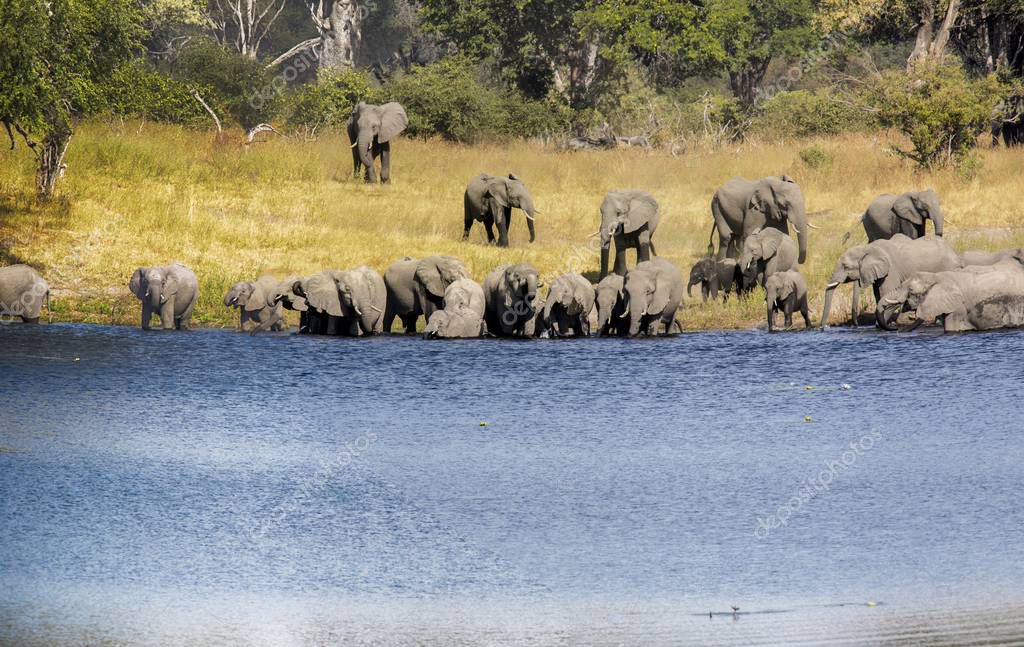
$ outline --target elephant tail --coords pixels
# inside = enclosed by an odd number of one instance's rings
[[[652,256],[657,256],[658,254],[657,253],[652,239],[649,243],[650,251]]]
[[[50,302],[50,292],[49,287],[44,296],[45,301],[45,305],[47,312],[47,319],[48,323],[52,323],[52,312]]]
[[[717,226],[715,222],[712,222],[711,230],[709,236],[709,240],[707,250],[707,256],[711,258],[715,258],[714,247],[714,236],[717,229]],[[653,252],[653,246],[652,248],[652,254]]]
[[[853,233],[854,229],[859,225],[862,225],[867,217],[868,213],[866,210],[856,221],[844,234],[841,240],[844,245],[848,242]]]

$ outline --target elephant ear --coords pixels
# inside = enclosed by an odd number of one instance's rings
[[[338,293],[338,286],[332,278],[325,275],[317,275],[309,279],[305,287],[305,297],[309,305],[315,309],[327,312],[331,316],[339,317],[343,316]]]
[[[777,299],[781,301],[787,299],[795,291],[795,286],[792,280],[787,278],[779,280]]]
[[[177,294],[179,287],[179,281],[177,275],[171,271],[164,274],[163,291],[163,295],[168,296]]]
[[[916,207],[910,194],[902,194],[894,203],[892,209],[898,218],[912,223],[915,225],[924,225],[924,220]]]
[[[659,205],[653,197],[644,193],[639,193],[632,196],[627,206],[627,209],[623,219],[623,233],[631,233],[636,231],[646,224],[656,219],[659,209]]]
[[[142,289],[142,279],[144,271],[144,268],[138,268],[133,274],[129,283],[129,289],[140,300],[145,298],[145,293]]]
[[[655,278],[655,288],[653,293],[650,298],[650,303],[647,309],[647,313],[651,315],[656,315],[662,313],[667,307],[671,294],[672,286],[672,282],[663,276],[660,275]]]
[[[509,207],[509,193],[508,182],[507,178],[493,177],[488,179],[488,190],[487,194],[499,204],[503,208]]]
[[[890,263],[888,259],[881,255],[877,254],[868,254],[861,262],[860,266],[861,286],[866,287],[872,285],[878,281],[887,277],[890,271]]]
[[[433,296],[440,299],[444,297],[446,287],[436,263],[423,261],[417,265],[415,272],[415,279]]]
[[[251,312],[260,311],[268,306],[268,300],[266,291],[262,285],[258,282],[252,282],[251,285],[252,292],[245,306],[246,311]]]
[[[408,118],[404,109],[398,102],[391,102],[381,106],[381,121],[378,133],[378,141],[381,143],[386,143],[399,134],[404,131],[408,124]]]
[[[917,311],[918,317],[930,322],[939,316],[966,310],[966,306],[962,293],[958,287],[948,282],[943,281],[933,286],[926,294],[918,305]]]
[[[768,235],[762,234],[758,236],[761,252],[761,258],[766,260],[772,258],[778,253],[782,240],[782,236]],[[773,232],[777,230],[769,230]]]

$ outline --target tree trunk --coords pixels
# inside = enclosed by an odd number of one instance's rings
[[[59,116],[50,119],[48,126],[48,130],[39,149],[39,165],[37,169],[37,189],[40,199],[47,200],[52,196],[57,181],[63,174],[65,167],[63,161],[72,136],[72,129],[65,119]]]
[[[959,16],[960,0],[950,0],[941,23],[936,23],[936,7],[933,0],[923,0],[920,6],[919,18],[919,25],[913,50],[908,60],[907,67],[908,71],[919,61],[930,59],[941,59],[944,54],[949,41],[952,28]]]
[[[358,4],[357,0],[333,0],[330,17],[323,17],[321,21],[321,33],[322,45],[319,68],[319,72],[354,69],[362,38],[362,27],[365,9]]]
[[[736,98],[746,107],[753,107],[757,101],[761,86],[770,64],[770,60],[750,60],[743,69],[737,72],[729,71],[730,88]]]

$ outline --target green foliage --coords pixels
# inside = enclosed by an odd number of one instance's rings
[[[294,125],[312,128],[327,126],[336,128],[343,127],[350,116],[356,103],[363,101],[370,103],[379,103],[381,92],[366,73],[356,70],[349,70],[321,76],[318,82],[302,85],[292,97],[287,120]]]
[[[173,68],[174,76],[185,84],[212,89],[213,95],[203,97],[223,120],[226,116],[248,130],[260,123],[272,121],[282,107],[282,96],[286,89],[284,79],[270,76],[259,62],[225,49],[212,40],[200,39],[184,49],[178,57]]]
[[[100,87],[100,108],[118,116],[194,126],[208,126],[210,118],[191,94],[188,84],[161,73],[141,61],[135,61],[119,67]],[[207,88],[200,88],[201,93],[212,95],[213,91]]]
[[[912,160],[922,167],[931,168],[949,163],[958,163],[966,159],[977,144],[978,136],[990,128],[993,112],[1003,93],[1003,88],[994,75],[971,79],[961,66],[923,63],[914,67],[909,74],[893,71],[881,75],[871,90],[871,100],[878,109],[882,125],[900,130],[910,141],[912,149],[908,151],[896,149],[897,153]]]
[[[801,90],[779,93],[759,106],[753,120],[753,129],[765,135],[776,137],[799,137],[819,135],[836,135],[849,132],[862,132],[877,126],[877,122],[870,113],[842,99],[836,89],[821,89],[814,91]]]
[[[834,164],[836,158],[834,154],[818,146],[811,146],[801,150],[799,153],[800,161],[808,168],[814,170],[822,169],[830,167]]]

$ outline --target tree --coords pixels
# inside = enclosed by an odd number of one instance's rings
[[[73,134],[72,121],[76,115],[89,109],[97,84],[106,79],[140,47],[140,18],[133,0],[0,0],[0,69],[0,121],[19,132],[38,158],[37,191],[42,198],[50,197],[64,167],[64,158]],[[41,134],[41,142],[35,139],[34,134]]]
[[[273,24],[281,14],[286,4],[286,0],[211,0],[204,14],[205,22],[221,45],[226,47],[231,46],[240,54],[251,59],[256,59],[262,44]]]
[[[322,75],[330,75],[354,68],[362,41],[363,22],[369,10],[356,0],[330,0],[327,6],[330,11],[325,10],[324,0],[320,0],[315,4],[310,5],[310,15],[318,36],[304,40],[277,57],[267,65],[268,70],[294,57],[312,51],[319,62],[318,73]]]

